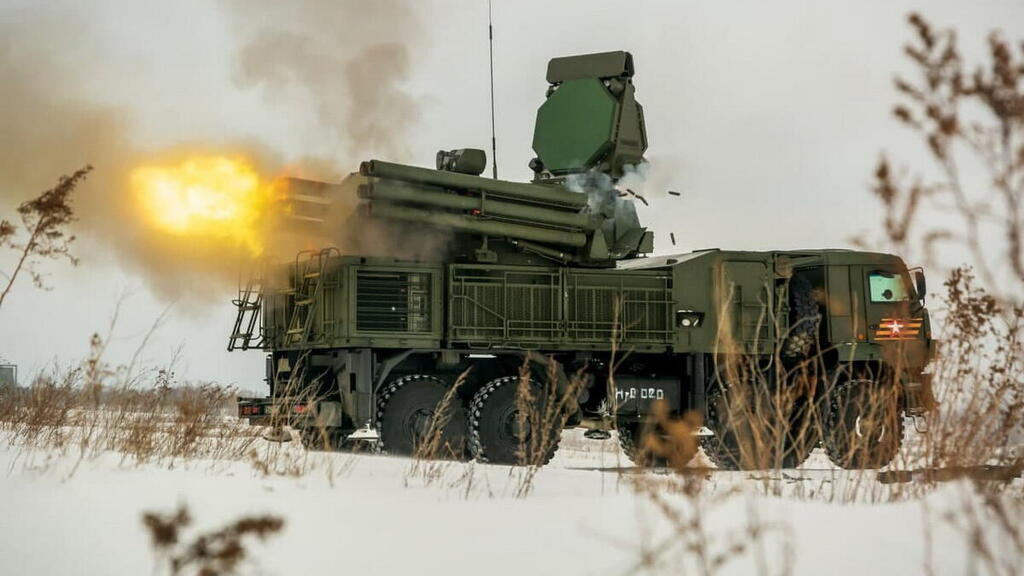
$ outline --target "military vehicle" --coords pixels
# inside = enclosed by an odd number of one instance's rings
[[[342,195],[360,205],[343,226],[387,225],[409,245],[432,234],[443,237],[442,253],[411,258],[355,253],[328,247],[305,252],[258,283],[245,286],[235,303],[239,309],[229,348],[266,350],[269,398],[242,399],[239,409],[244,418],[290,424],[310,448],[338,447],[351,438],[376,438],[385,453],[413,455],[432,431],[453,449],[450,455],[503,464],[526,463],[523,445],[545,433],[550,439],[530,463],[543,465],[554,453],[562,427],[583,427],[591,438],[606,438],[616,429],[626,454],[640,462],[647,440],[666,440],[671,423],[691,421],[692,447],[676,448],[684,462],[695,454],[697,439],[715,465],[731,469],[797,465],[822,441],[835,463],[848,468],[886,465],[899,447],[904,415],[921,415],[932,403],[926,367],[932,348],[923,274],[894,255],[846,250],[738,251],[713,249],[653,257],[653,233],[640,225],[634,203],[636,193],[619,185],[643,163],[648,141],[642,106],[635,99],[633,56],[621,51],[551,59],[547,69],[547,95],[536,116],[531,183],[485,178],[486,153],[471,149],[438,152],[434,169],[369,159],[346,181],[334,184],[293,179],[288,184],[294,197],[309,200],[303,218],[324,223],[315,212]],[[755,416],[781,435],[770,460],[745,456],[757,433],[747,419]],[[527,422],[524,411],[559,404],[562,418]],[[785,410],[768,410],[758,403],[784,389],[794,399]],[[756,380],[768,391],[760,396],[739,391]],[[865,456],[849,456],[852,441],[866,442]],[[820,410],[820,426],[806,425],[811,408]],[[737,402],[747,408],[746,416],[736,416]]]

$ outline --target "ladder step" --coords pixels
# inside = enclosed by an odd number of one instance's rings
[[[288,330],[286,333],[290,335],[295,334],[300,334],[304,332],[304,329],[301,328],[297,329]]]
[[[318,271],[314,272],[309,272],[304,275],[304,278],[310,279],[315,278],[317,278],[322,274]]]
[[[307,299],[297,300],[296,299],[295,306],[306,306],[312,304],[314,301],[314,299],[310,298]]]
[[[236,334],[232,334],[231,338],[234,339],[251,339],[252,335],[252,333],[234,333]]]

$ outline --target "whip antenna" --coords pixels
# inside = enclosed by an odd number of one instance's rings
[[[497,165],[496,142],[495,120],[494,71],[493,44],[494,39],[492,17],[491,0],[488,0],[489,47],[490,69],[490,97],[491,117],[492,139],[492,174],[494,179],[498,179]]]

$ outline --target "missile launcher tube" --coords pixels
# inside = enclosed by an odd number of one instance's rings
[[[385,179],[399,180],[416,184],[423,184],[463,190],[485,191],[490,195],[527,202],[561,207],[578,211],[587,205],[588,200],[585,194],[570,191],[558,185],[533,184],[491,179],[466,174],[436,170],[376,160],[372,160],[361,163],[360,175]]]
[[[545,224],[582,230],[594,230],[594,224],[588,214],[579,212],[570,212],[533,205],[496,200],[483,196],[466,196],[445,192],[440,188],[409,184],[397,181],[378,180],[358,187],[359,198],[381,202],[395,202],[420,205],[430,207],[457,210],[480,210],[483,215],[490,215],[528,222]]]
[[[583,247],[587,241],[587,235],[581,232],[572,232],[487,219],[471,216],[429,210],[386,203],[371,202],[363,205],[368,214],[374,217],[417,222],[428,225],[496,237],[503,237],[576,248]]]

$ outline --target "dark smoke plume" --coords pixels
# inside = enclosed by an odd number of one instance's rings
[[[259,86],[269,100],[282,102],[285,107],[314,110],[319,122],[312,137],[320,141],[327,133],[333,136],[332,145],[341,145],[351,163],[378,155],[401,161],[407,160],[406,129],[418,120],[421,111],[417,100],[404,89],[412,65],[410,54],[424,42],[414,3],[401,0],[310,0],[299,5],[268,0],[252,1],[230,0],[236,27],[244,40],[237,80],[242,86]],[[259,19],[251,18],[253,12],[262,15]]]

